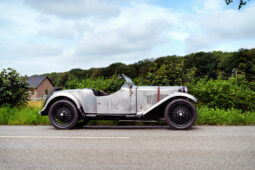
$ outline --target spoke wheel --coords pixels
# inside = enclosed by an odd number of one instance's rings
[[[188,129],[192,127],[196,120],[197,116],[197,112],[194,106],[190,101],[183,99],[175,99],[168,104],[165,109],[165,117],[167,124],[171,127],[169,128],[178,129]]]
[[[49,111],[49,118],[51,123],[55,128],[60,129],[71,129],[75,124],[78,118],[78,112],[76,106],[71,102],[67,100],[59,100],[52,104]]]

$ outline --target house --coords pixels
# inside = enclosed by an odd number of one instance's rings
[[[33,89],[29,93],[29,99],[32,100],[41,100],[51,91],[54,86],[54,85],[47,76],[30,76],[32,77],[28,77],[28,81],[29,87]]]

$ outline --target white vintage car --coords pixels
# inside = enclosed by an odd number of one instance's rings
[[[84,126],[92,119],[106,119],[129,120],[160,120],[163,118],[172,129],[188,129],[192,127],[197,117],[197,112],[195,107],[192,102],[197,102],[197,99],[193,96],[187,93],[188,91],[187,87],[183,86],[136,86],[129,77],[122,74],[121,78],[125,78],[125,82],[122,86],[121,89],[113,93],[109,94],[92,89],[61,90],[57,88],[53,89],[46,100],[43,108],[40,112],[41,115],[46,116],[48,115],[51,123],[56,129],[68,129],[79,126]]]

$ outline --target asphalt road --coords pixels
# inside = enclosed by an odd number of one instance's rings
[[[255,169],[255,126],[229,126],[225,127],[209,126],[196,126],[192,130],[184,131],[178,131],[170,130],[165,127],[90,127],[81,129],[69,130],[56,130],[49,126],[0,126],[0,169],[144,169],[204,169]]]

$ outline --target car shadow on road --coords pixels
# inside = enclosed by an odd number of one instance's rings
[[[86,126],[79,128],[74,128],[77,129],[103,129],[101,130],[110,129],[122,129],[120,130],[125,129],[136,130],[143,129],[141,130],[150,129],[161,129],[168,130],[172,130],[174,129],[170,129],[169,126]],[[200,128],[198,127],[194,126],[190,129],[188,130],[190,131],[197,130]]]

